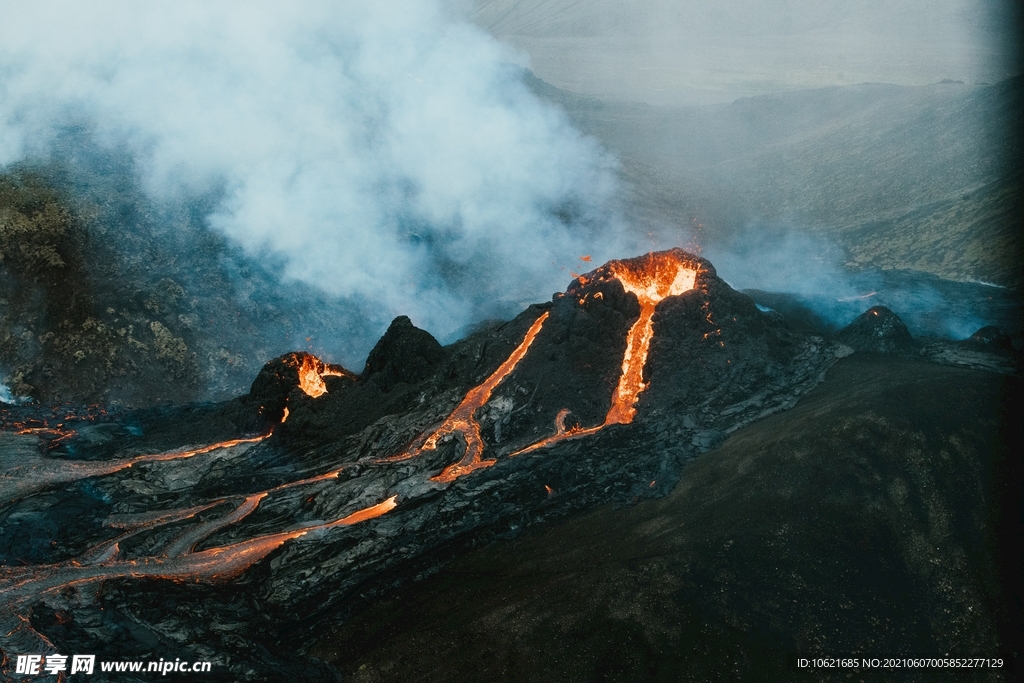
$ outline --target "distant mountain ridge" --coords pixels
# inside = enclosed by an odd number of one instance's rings
[[[730,104],[699,107],[666,107],[610,102],[575,95],[534,78],[527,79],[536,93],[561,105],[580,129],[600,139],[619,159],[634,223],[660,226],[701,226],[701,240],[720,246],[749,229],[812,235],[837,242],[852,267],[914,268],[950,279],[980,280],[1008,286],[1020,285],[1022,205],[1021,140],[1016,125],[1024,105],[1024,75],[994,85],[978,86],[950,83],[914,87],[874,84],[795,91],[741,99]]]

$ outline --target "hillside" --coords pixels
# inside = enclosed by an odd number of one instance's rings
[[[1019,595],[1021,531],[1019,523],[1021,415],[1020,381],[983,373],[860,355],[841,360],[794,409],[745,428],[683,471],[681,483],[665,498],[622,509],[611,507],[535,530],[519,539],[472,552],[425,581],[405,586],[322,637],[312,651],[337,666],[344,679],[364,683],[405,680],[656,681],[846,681],[853,672],[868,680],[1003,681],[1010,675],[999,671],[860,672],[791,670],[786,655],[953,653],[987,656],[1020,647],[1021,612],[1009,595]]]
[[[464,4],[473,22],[529,55],[531,67],[540,78],[568,90],[608,101],[635,102],[664,105],[707,104],[773,92],[874,82],[916,86],[951,79],[970,83],[997,82],[1021,71],[1006,55],[1019,36],[1020,14],[1014,3],[951,0],[941,3],[870,0],[854,4],[827,0],[737,0],[727,3],[684,3],[662,0],[635,3],[624,0],[465,0]]]
[[[0,383],[14,399],[133,406],[229,397],[244,389],[265,361],[293,348],[315,349],[331,358],[344,358],[360,345],[361,313],[359,307],[295,282],[283,282],[271,263],[255,261],[206,225],[206,214],[215,199],[207,197],[160,206],[142,194],[129,159],[78,148],[78,156],[7,168],[0,177]]]
[[[578,127],[597,138],[619,157],[635,221],[670,234],[681,227],[698,229],[700,243],[721,246],[743,237],[748,229],[775,235],[802,234],[836,243],[845,253],[845,261],[858,267],[913,268],[951,279],[974,279],[1010,286],[1021,284],[1022,179],[1015,164],[1023,149],[1015,126],[1024,103],[1024,76],[989,87],[951,83],[917,87],[866,85],[778,93],[707,107],[656,107],[583,98],[533,79],[534,90],[562,106]]]

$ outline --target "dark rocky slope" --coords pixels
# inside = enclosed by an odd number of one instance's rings
[[[573,282],[566,293],[445,348],[401,318],[389,328],[359,377],[302,353],[285,355],[261,370],[249,395],[227,403],[131,412],[60,442],[45,456],[26,452],[28,434],[0,447],[8,471],[0,480],[3,566],[0,570],[1,623],[9,631],[4,652],[62,649],[140,659],[157,650],[186,660],[216,659],[224,680],[258,680],[290,669],[293,648],[349,609],[356,596],[383,593],[393,584],[433,570],[469,547],[517,534],[527,526],[599,504],[632,502],[671,491],[683,465],[745,424],[791,406],[845,350],[836,344],[792,331],[719,279],[710,263],[677,250],[609,264]],[[678,295],[642,303],[623,284],[651,271],[682,282]],[[209,440],[247,438],[246,442],[210,450]],[[632,384],[621,379],[627,347],[631,350]],[[650,322],[649,352],[630,340],[644,338],[642,320]],[[386,514],[368,522],[363,515],[376,508]],[[76,524],[61,525],[70,512]]]
[[[158,205],[143,194],[129,158],[70,143],[70,149],[46,163],[6,167],[0,174],[0,382],[15,399],[32,399],[48,404],[64,401],[142,407],[162,403],[227,398],[242,392],[265,362],[291,348],[307,348],[346,358],[365,331],[366,318],[356,303],[331,297],[295,282],[284,282],[273,265],[255,261],[208,227],[206,217],[217,197],[202,197],[172,205]]]
[[[469,554],[430,578],[390,594],[321,639],[311,651],[330,660],[350,681],[572,681],[1013,680],[1013,674],[979,670],[902,672],[796,671],[787,666],[786,654],[921,653],[988,656],[1015,650],[1017,672],[1021,664],[1021,491],[1022,405],[1020,379],[875,355],[858,354],[843,360],[792,410],[747,427],[683,471],[681,483],[666,498],[623,509],[608,507]]]
[[[887,647],[904,641],[925,648],[934,633],[966,634],[962,646],[995,647],[1000,631],[992,623],[998,591],[987,529],[989,470],[960,471],[961,458],[995,458],[1003,415],[991,401],[993,388],[1014,380],[919,363],[921,357],[1015,373],[1019,353],[999,347],[1000,335],[986,331],[968,345],[917,346],[892,312],[864,317],[842,333],[856,348],[895,351],[883,373],[870,363],[836,381],[852,388],[837,397],[834,389],[792,418],[807,453],[752,458],[756,444],[745,446],[736,484],[712,465],[685,466],[742,428],[795,405],[851,347],[800,331],[720,280],[711,264],[679,249],[608,263],[510,321],[491,325],[446,348],[399,317],[373,350],[360,376],[299,351],[267,363],[246,395],[224,403],[152,408],[73,424],[74,433],[0,434],[0,644],[7,657],[17,653],[94,652],[115,661],[158,657],[217,662],[210,680],[324,680],[331,672],[302,658],[301,648],[365,606],[479,546],[516,536],[530,526],[600,505],[625,505],[669,493],[687,470],[673,500],[697,490],[712,497],[685,504],[701,540],[672,572],[691,577],[677,586],[652,568],[642,570],[690,601],[736,587],[742,604],[704,605],[678,629],[665,610],[662,634],[620,624],[599,637],[657,651],[689,628],[716,633],[737,653],[744,641],[721,624],[752,632],[759,649],[736,666],[746,666],[777,647],[868,647],[864,627],[853,624],[848,633],[827,608],[774,615],[785,604],[763,594],[826,579],[854,610],[862,582],[877,593],[860,609]],[[586,640],[593,603],[580,596],[578,608],[558,617],[581,647],[564,676],[598,676],[603,667],[588,660],[601,641]],[[934,599],[933,578],[969,612],[942,612],[885,630],[873,621],[887,598],[910,612]],[[718,566],[718,517],[736,539],[775,538],[781,551],[763,539],[735,565]],[[636,529],[620,528],[621,552],[638,544],[629,535],[650,531],[642,520]],[[933,567],[932,542],[956,560],[946,569]],[[623,675],[635,675],[639,654],[625,652]],[[764,561],[773,551],[787,572],[773,576]],[[632,612],[600,589],[601,603]],[[955,504],[943,498],[946,492],[976,496]],[[831,465],[817,464],[815,447],[826,449]],[[443,600],[456,607],[462,592],[451,589]],[[849,548],[850,569],[833,577]],[[599,568],[601,553],[576,558]],[[643,553],[627,557],[638,568],[645,564]],[[772,498],[779,491],[792,491],[793,500]],[[798,532],[808,513],[812,531]],[[452,657],[453,666],[478,666]]]

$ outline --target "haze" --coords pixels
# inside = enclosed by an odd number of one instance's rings
[[[636,3],[625,0],[474,0],[468,10],[474,21],[502,40],[527,52],[535,75],[551,84],[580,94],[657,104],[693,104],[717,102],[780,90],[873,82],[917,86],[949,79],[968,83],[995,82],[1021,72],[1016,53],[1020,17],[1013,2],[986,0],[868,0],[854,3],[837,0],[729,0],[725,2],[681,2],[658,0]]]

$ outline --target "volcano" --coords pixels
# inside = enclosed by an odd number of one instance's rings
[[[103,653],[108,659],[214,661],[212,680],[333,680],[337,672],[297,648],[329,625],[344,623],[366,602],[428,575],[475,547],[518,536],[525,528],[587,508],[628,505],[670,493],[690,463],[744,426],[789,408],[821,382],[830,366],[854,351],[849,345],[796,331],[721,280],[710,262],[678,249],[608,263],[576,279],[547,303],[532,305],[511,321],[492,323],[446,348],[404,316],[394,320],[358,374],[299,351],[264,366],[248,394],[224,403],[156,408],[108,416],[49,439],[38,433],[1,433],[5,473],[0,482],[4,540],[0,584],[3,668],[10,672],[16,653]],[[875,339],[864,321],[846,335]],[[906,331],[893,313],[884,330]]]

